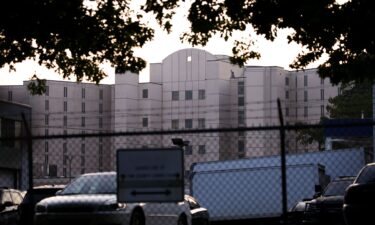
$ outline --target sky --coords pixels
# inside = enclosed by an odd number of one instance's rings
[[[168,34],[157,26],[155,21],[149,20],[152,27],[156,27],[154,39],[143,46],[142,49],[135,49],[135,55],[140,57],[146,60],[148,64],[146,68],[140,72],[140,82],[147,82],[149,79],[149,63],[159,63],[169,55],[178,50],[193,47],[190,44],[181,42],[179,37],[183,32],[188,30],[189,24],[186,18],[187,7],[181,7],[174,18],[172,32]],[[256,37],[256,50],[260,52],[262,58],[248,61],[246,65],[273,66],[279,66],[289,70],[289,66],[302,49],[300,45],[293,43],[289,44],[286,37],[292,30],[280,30],[277,38],[272,42],[268,41],[262,37]],[[40,66],[35,62],[31,61],[27,61],[16,65],[16,72],[9,72],[9,67],[6,66],[0,69],[0,85],[20,85],[24,81],[32,77],[35,73],[41,78],[53,80],[62,80],[62,77],[54,72]],[[234,39],[240,39],[251,34],[251,38],[255,35],[251,31],[246,33],[235,33],[232,39],[225,41],[217,36],[212,38],[206,46],[194,46],[194,47],[205,50],[215,55],[231,55],[231,51]],[[109,76],[101,81],[102,84],[114,84],[114,69],[107,65],[103,65],[103,69]],[[312,68],[319,66],[319,61],[307,67]],[[338,0],[340,4],[347,0]],[[138,5],[142,2],[137,0],[135,1]]]

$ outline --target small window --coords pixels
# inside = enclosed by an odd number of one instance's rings
[[[64,112],[67,112],[68,105],[66,100],[65,102],[64,100],[63,107]]]
[[[325,98],[325,96],[324,89],[321,89],[321,100],[324,100]]]
[[[49,96],[49,86],[44,87],[46,88],[45,91],[45,95],[48,96]]]
[[[304,91],[304,102],[307,102],[308,100],[308,91]]]
[[[193,151],[192,146],[185,146],[185,155],[192,155]]]
[[[48,153],[49,151],[49,142],[46,141],[45,144],[45,153]]]
[[[103,91],[101,88],[99,91],[99,99],[102,100],[103,100]]]
[[[85,166],[85,156],[81,156],[80,159],[81,157],[81,164],[79,165],[84,166]]]
[[[304,116],[305,118],[308,117],[308,108],[306,105],[304,108]]]
[[[66,166],[67,165],[68,157],[67,155],[63,155],[63,166]]]
[[[99,113],[102,114],[103,112],[103,104],[101,102],[99,105]]]
[[[85,88],[82,88],[82,99],[85,99]]]
[[[65,98],[68,97],[68,88],[66,87],[64,87],[64,96]]]
[[[304,86],[307,87],[308,85],[308,77],[306,74],[304,77]]]
[[[8,101],[12,101],[13,99],[13,95],[12,91],[8,91]]]
[[[194,126],[193,125],[192,119],[185,119],[185,127],[186,129],[190,129]]]
[[[287,91],[289,90],[285,91],[285,98],[288,99],[289,99],[289,91]]]
[[[192,96],[193,98],[192,94],[192,90],[186,90],[185,93],[185,100],[192,100]]]
[[[67,154],[68,150],[67,152],[67,143],[63,143],[63,153],[66,154]]]
[[[103,119],[101,116],[99,119],[99,128],[103,128]]]
[[[46,126],[49,125],[49,115],[45,115],[45,124]]]
[[[85,127],[85,117],[81,117],[81,127]]]
[[[205,154],[206,152],[206,150],[205,145],[199,145],[198,148],[199,146],[198,150],[198,154]]]
[[[142,126],[144,127],[148,127],[148,118],[142,118]]]
[[[85,155],[85,145],[83,142],[81,145],[81,154],[84,155]]]
[[[238,84],[238,95],[244,95],[244,81],[239,81]]]
[[[238,97],[238,106],[244,106],[245,104],[245,102],[244,97]]]
[[[244,152],[245,150],[245,145],[244,140],[238,140],[238,152]]]
[[[179,129],[179,120],[177,119],[173,119],[171,123],[172,130],[173,129]]]
[[[179,99],[179,92],[177,91],[172,91],[172,101],[178,101]]]
[[[206,127],[205,124],[205,118],[199,118],[198,121],[198,128],[205,128]]]
[[[289,77],[285,77],[285,85],[288,86],[289,86]]]
[[[85,111],[85,103],[82,103],[81,109],[82,107],[82,113],[85,113],[86,109]]]
[[[192,58],[193,57],[189,56],[187,58],[187,62],[191,62]]]
[[[198,99],[201,100],[205,99],[205,91],[206,90],[202,89],[198,91]]]
[[[245,123],[245,112],[243,111],[238,111],[238,123],[242,125]]]
[[[325,109],[324,105],[321,105],[321,116],[322,118],[325,114]]]
[[[49,100],[45,100],[45,111],[48,111],[49,109]]]
[[[142,92],[142,98],[147,99],[148,97],[148,89],[143,89]]]
[[[66,128],[67,124],[67,117],[65,114],[63,117],[63,126],[65,126]]]

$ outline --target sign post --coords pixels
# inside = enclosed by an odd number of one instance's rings
[[[118,202],[124,202],[128,203],[135,202],[178,202],[183,200],[184,196],[184,173],[183,152],[181,148],[162,148],[158,149],[119,149],[117,152],[117,194]]]

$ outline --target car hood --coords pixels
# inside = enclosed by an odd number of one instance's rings
[[[343,204],[344,198],[344,196],[322,196],[324,197],[320,197],[314,200],[317,204]]]
[[[107,195],[64,195],[51,197],[44,199],[36,205],[43,205],[48,207],[49,208],[60,207],[65,208],[67,207],[72,208],[76,207],[89,206],[93,207],[92,209],[97,206],[100,206],[106,204],[116,203],[117,200],[116,195],[109,194]]]

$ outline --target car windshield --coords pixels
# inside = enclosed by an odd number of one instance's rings
[[[361,184],[366,183],[374,183],[375,181],[375,166],[366,166],[359,175],[356,182]]]
[[[82,176],[76,179],[69,184],[63,191],[58,194],[60,195],[66,195],[89,194],[115,194],[116,192],[116,175],[114,174],[95,174],[91,175],[88,175]]]
[[[328,184],[328,185],[325,190],[323,194],[323,196],[343,196],[345,193],[346,188],[351,184],[353,183],[353,180],[342,180],[340,181],[334,181]]]

